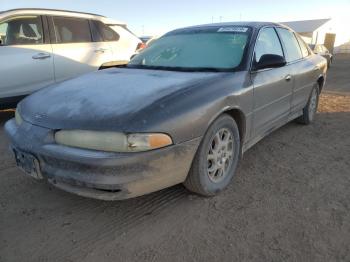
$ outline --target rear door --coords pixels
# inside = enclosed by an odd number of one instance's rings
[[[271,68],[254,71],[251,74],[254,87],[254,102],[253,137],[263,137],[271,130],[279,126],[286,121],[290,113],[291,99],[293,87],[293,79],[291,75],[291,69],[289,65],[277,68]],[[278,35],[273,27],[266,27],[261,29],[255,45],[254,58],[253,64],[258,62],[263,55],[268,54],[272,54],[284,56],[283,50]]]
[[[102,44],[95,43],[92,36],[89,19],[70,17],[53,16],[49,18],[50,31],[53,43],[52,46],[54,56],[55,76],[55,81],[60,81],[93,71],[97,70],[102,64],[111,59],[113,55],[109,47]]]
[[[293,94],[291,104],[291,118],[298,115],[306,104],[312,89],[315,83],[315,73],[317,69],[312,60],[311,54],[302,39],[291,31],[287,29],[283,28],[277,28],[277,31],[279,34],[286,52],[286,58],[294,78],[294,83]]]
[[[17,16],[6,19],[0,22],[0,33],[1,37],[0,54],[1,59],[0,68],[0,97],[15,97],[29,94],[54,82],[53,62],[52,51],[48,36],[44,33],[46,24],[41,16],[33,15],[27,15],[23,16]]]
[[[91,20],[90,22],[95,49],[96,51],[101,53],[104,52],[105,56],[103,59],[103,66],[105,67],[112,66],[117,64],[121,64],[121,60],[118,54],[122,51],[117,48],[118,41],[120,40],[120,35],[109,27],[100,21],[95,20]],[[107,49],[109,52],[107,53]]]

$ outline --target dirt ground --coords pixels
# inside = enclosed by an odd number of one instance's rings
[[[247,152],[232,183],[227,190],[217,197],[203,198],[190,194],[180,185],[139,198],[118,202],[105,202],[82,198],[57,190],[23,175],[16,167],[7,149],[7,140],[1,127],[0,137],[0,261],[210,261],[350,261],[350,73],[350,57],[338,57],[330,70],[326,89],[321,98],[319,111],[315,124],[308,126],[290,123],[267,137]],[[0,116],[1,126],[14,112],[2,112]]]

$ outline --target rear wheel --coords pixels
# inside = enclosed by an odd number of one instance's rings
[[[190,171],[184,184],[186,188],[193,192],[206,196],[212,196],[223,190],[230,182],[236,170],[240,156],[240,137],[237,125],[233,118],[228,115],[224,114],[214,121],[207,131],[198,149]]]
[[[301,116],[297,119],[299,123],[301,123],[307,125],[311,123],[313,121],[317,111],[319,98],[319,90],[318,86],[315,86],[312,91],[308,102],[306,106],[304,107],[302,116]]]

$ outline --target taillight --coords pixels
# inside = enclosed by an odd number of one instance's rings
[[[147,46],[145,43],[141,42],[139,43],[138,44],[136,50],[140,50],[146,48]]]

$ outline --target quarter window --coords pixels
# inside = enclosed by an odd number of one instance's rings
[[[55,30],[56,40],[57,43],[78,43],[91,42],[91,37],[90,28],[88,20],[76,18],[60,17],[53,17],[54,26]]]
[[[40,16],[24,16],[22,17],[12,18],[0,24],[0,36],[2,45],[30,45],[41,44],[43,43],[43,39],[42,24]]]
[[[297,40],[294,34],[294,33],[287,29],[281,28],[277,28],[277,30],[286,49],[286,61],[289,62],[295,61],[300,59],[303,57]]]
[[[297,41],[298,39],[299,44],[303,57],[307,57],[309,55],[309,51],[305,43],[301,38],[300,36],[296,35],[297,37]]]
[[[266,54],[272,54],[276,55],[283,56],[283,53],[281,45],[278,37],[275,30],[272,28],[265,28],[260,31],[260,32],[259,36],[257,40],[255,51],[255,62],[257,63],[259,62],[261,57]]]
[[[120,37],[118,33],[116,32],[111,28],[103,23],[99,21],[92,21],[93,27],[94,42],[95,41],[99,42],[102,41],[118,41]]]

